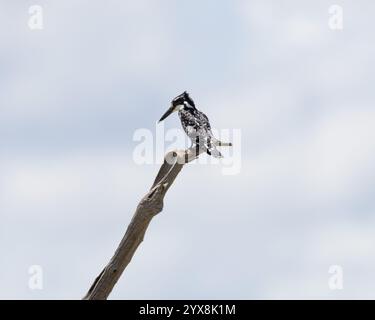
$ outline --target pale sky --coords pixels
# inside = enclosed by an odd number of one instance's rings
[[[142,127],[155,132],[155,123],[165,111],[173,97],[188,89],[199,108],[209,116],[212,126],[218,129],[239,129],[241,133],[241,172],[236,175],[222,175],[222,164],[199,164],[186,166],[166,196],[163,212],[153,219],[142,244],[111,295],[111,299],[311,299],[375,298],[375,125],[374,2],[369,0],[351,1],[244,0],[218,1],[184,1],[160,0],[122,1],[108,0],[12,1],[0,0],[0,231],[0,299],[80,299],[117,247],[139,201],[155,178],[159,165],[138,165],[133,161],[134,132]],[[329,29],[329,9],[335,3],[344,9],[343,31]],[[29,30],[29,7],[36,4],[43,8],[43,30]],[[37,264],[43,269],[43,290],[30,290],[28,269]],[[343,271],[343,290],[331,290],[329,267],[339,265]],[[165,124],[168,129],[180,127],[175,114]]]

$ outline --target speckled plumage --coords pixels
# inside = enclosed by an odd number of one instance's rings
[[[176,106],[181,106],[178,113],[182,126],[185,132],[189,137],[192,141],[192,143],[198,145],[196,146],[205,148],[208,154],[218,158],[222,157],[221,153],[216,149],[215,141],[216,143],[217,139],[213,136],[208,118],[204,113],[196,109],[194,101],[190,97],[185,91],[183,94],[176,97],[171,103]]]

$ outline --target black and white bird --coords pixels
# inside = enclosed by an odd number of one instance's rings
[[[183,129],[197,149],[201,148],[209,154],[217,158],[222,158],[221,153],[217,150],[216,146],[231,146],[231,143],[222,143],[213,136],[208,118],[205,114],[197,109],[194,102],[186,91],[173,99],[170,107],[161,118],[159,121],[160,122],[167,118],[171,113],[178,111],[178,113]]]

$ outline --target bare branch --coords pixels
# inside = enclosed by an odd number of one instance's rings
[[[162,211],[164,196],[185,164],[194,160],[206,150],[193,148],[185,150],[173,151],[166,154],[164,161],[150,190],[142,199],[138,205],[124,236],[110,261],[101,272],[96,279],[83,299],[86,300],[106,300],[123,272],[131,260],[135,252],[142,241],[149,224],[153,217]]]

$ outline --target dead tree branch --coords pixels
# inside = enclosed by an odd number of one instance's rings
[[[124,236],[110,261],[99,274],[83,299],[86,300],[106,300],[125,269],[130,262],[135,252],[142,241],[149,224],[154,216],[161,212],[163,207],[163,200],[168,190],[185,164],[194,160],[205,150],[193,148],[182,151],[173,151],[166,154],[164,161],[150,190],[142,199],[138,205]]]

